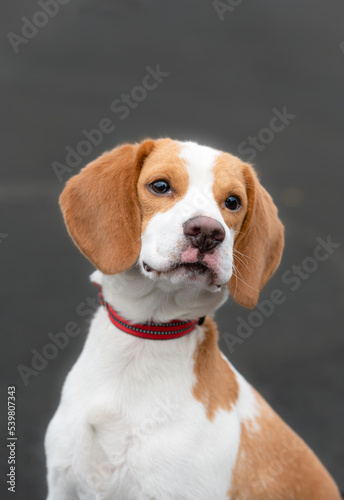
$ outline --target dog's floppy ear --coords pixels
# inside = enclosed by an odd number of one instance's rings
[[[106,153],[91,163],[68,181],[60,197],[60,204],[68,230],[75,243],[86,257],[101,271],[106,274],[114,274],[122,272],[132,266],[138,258],[141,244],[140,232],[141,220],[137,196],[137,182],[143,161],[154,148],[154,141],[148,139],[141,144],[126,144]]]
[[[253,308],[257,303],[260,291],[279,265],[284,244],[284,235],[283,226],[278,217],[277,209],[271,197],[260,183],[253,169],[249,165],[244,165],[244,172],[248,202],[247,212],[241,228],[235,241],[233,254],[235,270],[229,284],[230,293],[236,302],[245,307]]]

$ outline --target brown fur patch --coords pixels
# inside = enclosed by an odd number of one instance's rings
[[[239,386],[235,375],[228,364],[222,356],[218,346],[218,332],[216,324],[211,318],[207,317],[204,323],[205,333],[205,337],[196,350],[195,357],[194,371],[197,381],[193,388],[193,396],[205,406],[208,419],[213,420],[216,414],[219,409],[230,410],[238,398]]]
[[[179,143],[170,139],[161,139],[154,142],[155,146],[153,152],[149,155],[144,163],[138,182],[138,196],[141,209],[142,222],[141,223],[141,232],[143,235],[148,223],[155,214],[159,212],[166,212],[185,196],[189,185],[189,177],[184,162],[179,156],[181,147]],[[171,194],[161,195],[156,195],[149,190],[148,185],[157,180],[164,180],[168,181],[172,189]]]
[[[236,302],[246,307],[253,308],[259,299],[259,293],[278,266],[280,261],[284,244],[283,226],[278,217],[277,209],[271,197],[261,185],[252,167],[243,163],[237,158],[223,152],[218,158],[214,168],[215,177],[214,190],[214,195],[220,206],[222,206],[224,220],[228,226],[236,231],[236,235],[233,255],[235,268],[229,284],[230,293]],[[231,194],[236,194],[241,198],[243,205],[241,210],[233,213],[223,207],[224,200]]]
[[[214,180],[213,189],[214,197],[221,211],[221,213],[228,227],[238,232],[242,225],[246,214],[247,208],[246,180],[243,174],[242,162],[236,157],[227,153],[221,153],[216,159],[213,170],[214,174]],[[231,195],[238,195],[242,202],[242,208],[236,212],[231,211],[225,207],[225,200]]]
[[[124,145],[104,154],[86,167],[68,181],[60,197],[60,204],[69,233],[76,244],[89,260],[99,269],[106,274],[113,274],[122,272],[135,263],[140,251],[140,212],[138,204],[136,186],[142,164],[145,158],[154,149],[154,141],[148,140],[141,144]]]
[[[334,482],[318,459],[301,438],[292,431],[269,406],[259,394],[255,392],[261,414],[254,420],[254,426],[247,423],[242,424],[239,453],[232,478],[232,485],[228,495],[231,500],[340,500],[339,492]]]

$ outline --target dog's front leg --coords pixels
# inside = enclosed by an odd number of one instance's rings
[[[70,479],[70,468],[65,468],[55,467],[48,469],[48,493],[47,500],[75,500],[78,498],[76,489]]]

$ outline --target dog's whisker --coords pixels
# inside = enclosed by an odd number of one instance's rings
[[[248,264],[244,262],[239,256],[235,255],[234,256],[234,260],[236,259],[243,264],[243,265],[249,272],[249,269],[247,265]]]
[[[233,274],[236,279],[235,280],[235,289],[233,294],[231,294],[232,298],[235,299],[237,288],[237,277],[235,264],[233,262]]]
[[[236,249],[234,247],[233,251],[239,254],[243,257],[251,260],[255,263],[257,263],[256,260],[245,254],[244,254]]]
[[[257,292],[259,292],[259,290],[253,287],[247,283],[245,281],[242,277],[242,276],[238,269],[236,269],[239,273],[241,277],[237,276],[235,277],[243,283],[248,287],[256,291]]]

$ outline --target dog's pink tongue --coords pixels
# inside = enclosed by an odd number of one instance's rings
[[[193,263],[198,262],[198,249],[193,247],[189,247],[181,253],[181,262],[184,263]]]

